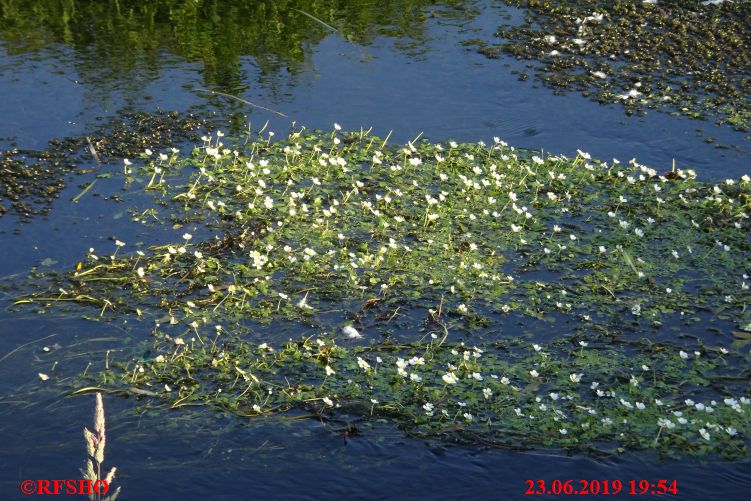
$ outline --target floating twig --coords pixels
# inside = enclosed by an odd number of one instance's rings
[[[215,94],[234,99],[246,104],[263,110],[268,111],[283,117],[288,118],[286,114],[257,104],[240,97],[219,91],[211,90],[209,89],[197,88],[194,90],[202,92],[207,92]]]

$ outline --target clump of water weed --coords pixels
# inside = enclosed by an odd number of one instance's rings
[[[71,173],[87,175],[95,172],[100,176],[111,176],[112,161],[119,163],[121,159],[142,151],[147,145],[154,148],[177,144],[182,141],[198,139],[197,130],[207,124],[191,114],[157,112],[152,114],[137,112],[124,114],[108,122],[85,136],[74,136],[51,140],[47,148],[40,151],[13,147],[0,152],[0,169],[4,179],[0,186],[0,218],[6,213],[16,214],[22,222],[30,220],[33,216],[47,214],[53,201],[66,186],[67,178]]]
[[[351,422],[387,419],[412,435],[426,438],[518,448],[553,447],[607,454],[640,449],[656,449],[668,455],[720,454],[728,458],[746,456],[751,407],[746,384],[735,379],[744,355],[707,346],[686,353],[674,344],[643,342],[613,346],[612,339],[592,331],[580,338],[566,337],[543,345],[515,339],[477,345],[446,342],[437,324],[424,341],[398,344],[388,342],[352,347],[349,341],[325,334],[291,340],[279,346],[246,341],[243,336],[230,334],[219,343],[177,338],[156,331],[150,359],[116,362],[111,370],[94,377],[93,382],[110,391],[146,396],[175,409],[196,406],[207,407],[247,417],[261,417],[282,414],[309,415],[333,426],[341,420]]]
[[[116,360],[94,377],[99,386],[167,401],[172,406],[205,405],[255,416],[306,409],[320,417],[331,412],[388,418],[413,433],[449,437],[465,436],[482,443],[617,449],[655,447],[666,452],[747,454],[749,389],[743,338],[750,329],[749,300],[751,178],[729,179],[719,184],[701,183],[691,169],[656,170],[638,163],[602,162],[581,151],[573,158],[519,152],[496,137],[492,144],[418,141],[395,147],[366,131],[344,132],[337,124],[332,132],[294,130],[282,141],[266,130],[238,139],[206,135],[187,157],[176,151],[147,151],[127,162],[125,186],[153,193],[155,204],[133,209],[133,221],[165,230],[160,242],[129,252],[129,243],[118,241],[103,253],[89,247],[73,270],[32,280],[33,290],[15,303],[47,310],[57,305],[97,311],[100,319],[152,320],[153,345],[132,360]]]
[[[508,4],[526,9],[524,24],[502,24],[496,35],[507,41],[497,47],[485,47],[480,50],[493,58],[501,51],[521,59],[538,61],[536,77],[557,91],[576,90],[602,103],[621,103],[629,114],[651,108],[699,119],[712,119],[741,131],[747,131],[751,122],[751,79],[749,74],[751,46],[747,35],[751,29],[751,1],[711,2],[692,0],[646,2],[639,0],[592,1],[572,0],[541,1],[537,0],[507,0]]]

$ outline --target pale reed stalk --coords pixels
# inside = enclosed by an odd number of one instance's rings
[[[96,396],[96,403],[94,421],[94,433],[84,426],[84,437],[86,442],[87,454],[88,457],[86,461],[85,468],[80,470],[83,478],[91,481],[92,485],[97,481],[102,480],[106,481],[109,486],[114,479],[116,468],[112,467],[106,475],[102,478],[102,464],[104,461],[104,451],[106,442],[105,425],[105,419],[102,396],[97,391]],[[91,501],[115,501],[120,492],[121,488],[117,487],[115,491],[107,497],[103,498],[98,493],[93,493],[88,496]]]

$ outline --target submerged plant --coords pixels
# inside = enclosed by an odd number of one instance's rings
[[[105,474],[103,474],[104,453],[106,440],[105,427],[105,419],[102,396],[100,392],[95,393],[96,403],[94,419],[94,432],[84,426],[84,437],[86,442],[87,454],[87,459],[84,468],[80,470],[83,478],[90,481],[95,486],[105,481],[108,487],[114,479],[117,468],[113,467]],[[95,493],[89,494],[89,498],[93,501],[115,501],[120,494],[121,488],[119,486],[113,493],[103,498],[101,494]]]

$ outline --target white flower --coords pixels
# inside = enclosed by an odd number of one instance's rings
[[[541,346],[537,344],[533,344],[532,346],[535,351],[538,352],[542,349]]]
[[[143,278],[145,274],[143,267],[139,267],[137,270],[137,273],[140,278]]]
[[[47,374],[42,373],[38,373],[38,377],[39,377],[41,381],[46,381],[50,378],[49,377]]]
[[[367,370],[371,369],[369,363],[362,358],[361,357],[357,357],[357,363],[360,368],[367,371]]]
[[[335,373],[335,371],[328,365],[326,365],[325,369],[327,376],[334,375]]]
[[[482,391],[485,398],[485,399],[489,399],[490,397],[493,393],[491,389],[489,388],[484,388]]]
[[[533,369],[534,370],[529,371],[529,373],[531,376],[535,378],[539,376],[539,372]]]
[[[458,378],[456,376],[454,372],[446,372],[442,377],[443,381],[448,384],[455,384],[458,382]]]
[[[571,381],[575,383],[579,383],[580,382],[583,375],[582,373],[577,374],[575,373],[571,373],[569,377]]]
[[[328,397],[324,397],[322,400],[325,404],[329,406],[333,406],[333,401]]]
[[[680,357],[685,360],[686,359],[688,359],[689,355],[684,351],[681,350],[679,353]]]
[[[353,326],[349,325],[346,326],[342,328],[342,333],[349,338],[353,339],[360,338],[362,337],[360,333]]]
[[[184,233],[182,237],[187,241],[190,241],[188,240],[192,239],[192,235],[189,233]]]
[[[673,429],[677,425],[671,421],[665,418],[659,418],[657,424],[662,428]]]
[[[471,413],[465,412],[463,415],[463,416],[467,421],[471,421],[473,420],[473,416]]]
[[[708,431],[706,429],[702,428],[699,431],[700,434],[705,440],[710,441],[710,435]]]
[[[567,429],[560,429],[559,431],[561,435],[567,435],[568,432]]]

